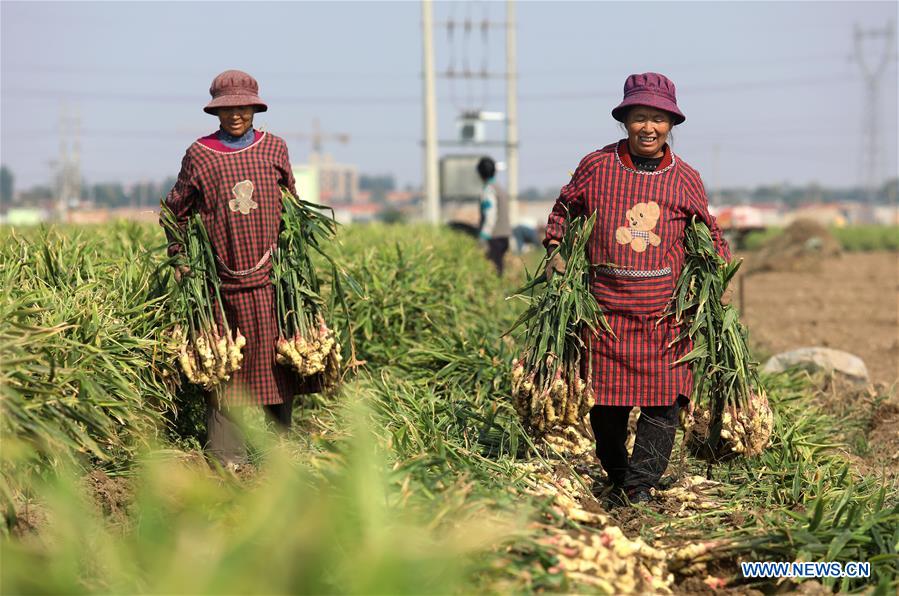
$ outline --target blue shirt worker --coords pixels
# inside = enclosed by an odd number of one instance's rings
[[[487,244],[487,257],[494,265],[499,276],[503,274],[503,258],[509,247],[509,238],[511,234],[511,229],[509,213],[509,196],[495,181],[496,167],[494,160],[489,157],[482,157],[476,167],[479,175],[484,184],[481,197],[480,208],[480,215],[479,238]]]

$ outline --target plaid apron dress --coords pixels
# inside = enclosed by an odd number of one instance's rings
[[[569,183],[563,187],[548,219],[545,244],[563,238],[567,207],[573,216],[597,212],[596,223],[588,244],[588,260],[596,266],[590,280],[591,288],[617,339],[606,333],[586,334],[596,404],[616,406],[667,406],[673,404],[678,394],[691,395],[692,374],[688,364],[673,364],[692,349],[692,342],[684,340],[670,346],[680,331],[669,319],[658,321],[673,291],[685,260],[684,231],[693,214],[709,226],[719,254],[729,260],[732,256],[714,218],[710,215],[702,181],[698,173],[667,148],[657,171],[646,172],[635,169],[627,151],[626,139],[589,154],[582,160]]]
[[[280,137],[256,131],[256,141],[244,149],[232,150],[206,142],[209,137],[194,142],[186,152],[176,184],[164,200],[180,222],[198,211],[209,234],[222,282],[222,301],[231,329],[238,328],[247,339],[242,365],[229,382],[216,388],[215,396],[222,405],[265,405],[289,402],[295,394],[305,392],[298,375],[275,362],[275,345],[279,335],[274,306],[274,289],[270,281],[271,267],[270,250],[277,241],[281,213],[280,184],[296,192],[286,144]],[[173,254],[182,248],[170,240],[169,253]]]

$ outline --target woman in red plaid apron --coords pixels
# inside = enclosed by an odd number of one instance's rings
[[[589,154],[581,161],[570,182],[563,187],[549,217],[544,245],[550,250],[563,238],[566,214],[598,213],[588,248],[589,261],[596,266],[591,277],[591,289],[618,339],[602,332],[588,339],[596,403],[589,415],[597,442],[597,454],[612,486],[610,504],[647,501],[667,467],[677,427],[679,403],[691,394],[692,378],[689,364],[673,364],[693,348],[688,340],[669,346],[679,332],[669,320],[659,322],[685,261],[684,230],[693,215],[708,224],[720,255],[730,260],[729,248],[709,210],[703,184],[698,172],[673,153],[666,141],[672,127],[686,121],[677,105],[674,83],[658,73],[632,74],[625,83],[623,101],[612,110],[612,116],[624,125],[628,137]],[[625,445],[629,412],[636,405],[642,409],[632,455],[629,461]],[[564,270],[564,263],[558,255],[547,265],[547,275]]]
[[[164,200],[180,222],[198,211],[209,234],[222,286],[222,300],[231,328],[238,328],[247,339],[242,365],[229,382],[209,395],[207,410],[207,451],[222,463],[234,467],[246,459],[245,441],[229,410],[235,406],[262,404],[270,418],[284,429],[290,426],[293,398],[302,388],[297,375],[275,362],[275,348],[278,332],[271,280],[271,250],[278,237],[281,212],[280,185],[296,194],[286,143],[282,138],[253,129],[253,115],[268,109],[258,95],[258,83],[248,74],[234,69],[219,74],[213,81],[210,90],[212,99],[203,110],[219,118],[220,130],[196,141],[187,149],[176,184]],[[173,254],[182,248],[170,240],[169,253]],[[186,271],[175,271],[178,280]]]

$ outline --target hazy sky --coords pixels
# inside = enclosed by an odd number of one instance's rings
[[[217,121],[202,112],[213,76],[229,67],[247,70],[257,78],[270,110],[255,121],[276,134],[309,132],[316,117],[325,131],[351,134],[349,144],[325,144],[337,160],[357,164],[362,173],[394,173],[401,184],[421,184],[421,8],[419,2],[305,2],[301,3],[177,2],[2,2],[1,158],[14,172],[18,189],[50,181],[51,163],[59,154],[59,120],[64,104],[79,111],[82,122],[82,171],[87,182],[157,180],[176,174],[184,151],[195,137],[214,131]],[[865,114],[865,86],[858,65],[851,61],[854,23],[870,29],[897,20],[896,2],[518,2],[521,188],[561,186],[583,155],[622,136],[609,112],[620,99],[624,79],[632,72],[659,71],[674,79],[686,123],[675,130],[675,151],[700,170],[710,187],[772,183],[854,185],[859,179],[863,118],[876,118],[884,152],[884,175],[897,175],[897,71],[895,55],[881,81],[879,114]],[[435,30],[436,67],[504,69],[504,30],[491,27],[485,41],[479,28],[467,36],[459,27],[450,39],[445,28]],[[438,119],[442,138],[454,138],[456,113],[465,108],[505,110],[504,81],[439,80]],[[443,2],[434,4],[435,21],[505,19],[505,2]],[[303,163],[311,147],[308,141],[288,137],[292,160]],[[869,42],[864,49],[869,64],[881,56],[883,41]],[[493,123],[488,134],[501,140],[503,128]]]

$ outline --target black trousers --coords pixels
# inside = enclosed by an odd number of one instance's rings
[[[207,426],[207,437],[206,450],[208,455],[224,465],[232,463],[243,464],[248,463],[248,457],[246,439],[240,425],[237,412],[230,408],[219,406],[211,397],[207,402],[206,418]],[[285,432],[290,429],[293,404],[293,398],[280,404],[263,405],[267,418],[278,430]]]
[[[677,401],[670,406],[641,407],[633,451],[629,461],[626,448],[627,428],[631,406],[593,406],[590,412],[590,422],[597,442],[596,453],[612,484],[629,494],[656,487],[669,462],[678,423],[679,406]]]
[[[492,238],[487,241],[487,257],[494,265],[499,276],[502,276],[504,268],[503,263],[503,258],[509,247],[509,237],[501,237],[499,238]]]

